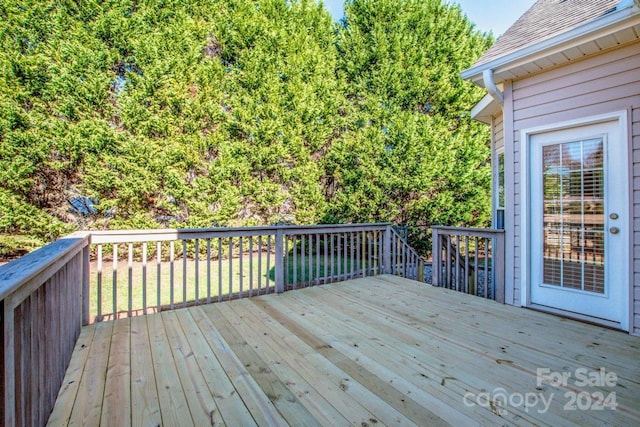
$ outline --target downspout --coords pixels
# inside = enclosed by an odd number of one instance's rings
[[[502,109],[504,102],[503,93],[499,90],[494,81],[493,76],[493,69],[487,69],[483,71],[483,81],[485,88],[491,97],[499,104]]]

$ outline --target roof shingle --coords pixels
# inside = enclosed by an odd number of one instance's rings
[[[539,0],[515,22],[473,66],[474,67],[482,65],[500,57],[510,54],[518,50],[550,38],[570,30],[615,10],[621,0]]]

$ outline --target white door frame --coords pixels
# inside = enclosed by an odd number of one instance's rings
[[[612,121],[617,121],[621,137],[627,148],[627,179],[629,191],[627,195],[629,208],[625,220],[625,229],[630,230],[625,237],[630,256],[625,261],[623,268],[626,273],[628,290],[627,294],[627,304],[624,304],[621,324],[604,322],[599,320],[597,322],[629,331],[632,323],[630,317],[633,311],[629,305],[633,303],[632,292],[632,281],[633,273],[631,269],[632,264],[631,260],[633,252],[633,241],[630,237],[634,230],[632,226],[633,222],[632,186],[630,181],[632,174],[632,155],[629,142],[628,109],[605,114],[524,129],[520,131],[521,191],[520,203],[521,239],[520,252],[521,258],[521,305],[527,307],[533,306],[530,300],[531,283],[531,255],[530,251],[531,239],[531,220],[529,211],[531,203],[531,189],[529,177],[531,172],[530,157],[530,140],[532,135],[545,132],[554,131]],[[596,320],[585,315],[584,320]]]

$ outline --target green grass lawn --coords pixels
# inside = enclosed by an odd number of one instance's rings
[[[198,272],[196,276],[196,260],[187,258],[186,263],[181,258],[174,261],[172,270],[169,261],[163,261],[160,267],[160,286],[158,286],[158,271],[155,259],[149,259],[146,268],[146,278],[142,262],[132,262],[131,273],[126,260],[120,260],[117,266],[116,304],[118,312],[139,311],[145,306],[155,308],[159,305],[163,307],[180,307],[185,303],[192,303],[197,300],[208,300],[217,301],[219,294],[225,300],[230,294],[267,292],[275,292],[275,255],[264,253],[231,258],[211,259],[209,272],[206,261],[201,259],[198,263]],[[304,264],[300,254],[295,257],[291,253],[285,261],[285,282],[288,287],[303,286],[325,282],[325,262],[324,257],[311,256],[311,264],[307,254],[304,258]],[[113,262],[105,261],[102,266],[101,295],[102,293],[101,312],[103,316],[110,316],[113,312],[114,297],[113,292]],[[327,258],[326,277],[334,278],[326,281],[335,281],[345,277],[345,272],[351,273],[351,259],[334,256],[332,265],[331,258]],[[97,264],[94,260],[91,265],[90,311],[92,320],[98,313],[98,283]],[[357,262],[353,269],[362,268],[362,262]],[[129,276],[131,276],[131,292],[129,282]]]

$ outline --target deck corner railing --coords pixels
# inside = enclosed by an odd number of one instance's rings
[[[285,226],[197,229],[96,231],[91,233],[91,295],[89,311],[91,321],[101,321],[200,304],[271,293],[279,293],[287,290],[385,273],[416,276],[418,257],[405,242],[400,240],[389,223],[364,224]],[[412,268],[402,263],[414,262]]]
[[[0,426],[44,425],[55,402],[82,325],[88,321],[89,257],[89,233],[79,232],[66,237],[0,267],[0,325],[3,347],[0,357],[0,385],[2,400],[0,407]]]
[[[0,267],[0,336],[3,346],[0,356],[0,426],[44,425],[55,402],[82,326],[90,323],[202,304],[258,295],[382,274],[391,274],[424,281],[424,262],[389,223],[362,224],[193,229],[91,231],[74,233],[6,265]]]
[[[433,285],[495,300],[504,303],[505,284],[504,279],[505,263],[504,230],[456,227],[432,226],[432,277]]]

